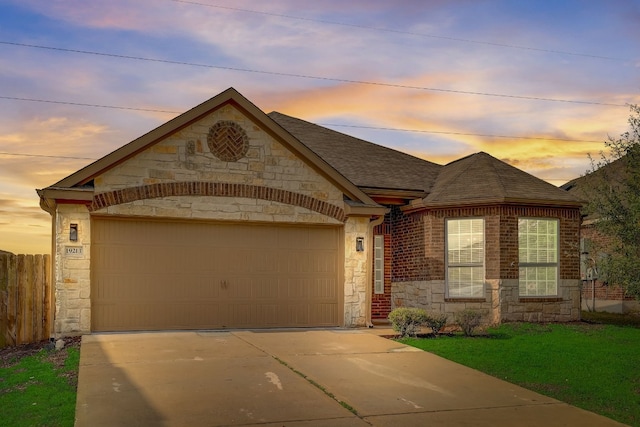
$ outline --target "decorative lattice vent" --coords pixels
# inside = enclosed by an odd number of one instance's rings
[[[243,128],[235,122],[231,121],[219,121],[210,128],[207,138],[208,145],[211,153],[222,161],[233,162],[237,161],[245,156],[249,147],[249,139]]]

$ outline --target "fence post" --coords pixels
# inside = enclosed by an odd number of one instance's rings
[[[20,254],[18,257],[18,280],[17,293],[18,297],[16,318],[17,330],[17,345],[29,342],[26,318],[30,308],[28,302],[29,272],[27,256]]]
[[[46,253],[43,257],[43,321],[42,319],[43,327],[43,333],[42,337],[46,339],[50,338],[53,332],[54,304],[52,279],[51,264],[51,256]]]
[[[43,255],[34,255],[33,261],[32,272],[34,286],[33,309],[32,323],[33,327],[33,339],[40,341],[43,337],[43,318],[44,314],[43,299],[43,265]]]
[[[17,305],[18,301],[17,272],[17,256],[9,256],[7,266],[7,277],[8,281],[7,292],[7,345],[17,345],[17,315],[18,309]]]
[[[8,270],[9,254],[4,255],[0,255],[0,349],[8,345],[7,331],[8,327],[7,311],[8,307]]]

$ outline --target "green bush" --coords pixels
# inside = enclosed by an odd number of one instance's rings
[[[401,307],[392,310],[388,317],[392,324],[393,329],[401,335],[401,337],[413,336],[415,337],[420,330],[421,326],[424,325],[429,317],[424,309]]]
[[[462,330],[465,336],[472,336],[474,329],[480,325],[483,315],[483,313],[479,311],[471,309],[466,309],[459,312],[455,313],[454,318],[456,323]]]
[[[442,313],[440,314],[436,314],[431,316],[427,316],[426,324],[432,331],[435,336],[437,336],[438,332],[447,324],[448,318],[446,314]]]

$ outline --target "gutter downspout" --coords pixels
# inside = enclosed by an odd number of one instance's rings
[[[374,251],[374,228],[379,225],[385,220],[383,215],[370,220],[368,233],[371,243],[367,245],[368,257],[367,257],[369,264],[367,270],[366,281],[367,281],[365,301],[366,310],[365,317],[365,323],[368,328],[372,328],[373,324],[371,319],[372,299],[372,279],[373,277],[372,270]]]

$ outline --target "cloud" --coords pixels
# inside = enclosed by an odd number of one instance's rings
[[[304,5],[292,0],[265,3],[243,0],[210,3],[213,7],[166,0],[88,2],[81,0],[14,0],[12,6],[30,21],[6,32],[16,42],[183,62],[183,65],[4,45],[7,54],[0,58],[0,76],[5,84],[2,95],[67,102],[185,111],[232,85],[262,109],[277,111],[317,123],[420,130],[425,132],[407,132],[339,126],[333,129],[443,164],[482,150],[551,182],[578,176],[588,167],[587,153],[597,154],[608,134],[616,136],[626,129],[627,108],[577,103],[583,101],[619,104],[640,103],[637,44],[639,29],[638,10],[627,5],[614,8],[593,2],[581,6],[581,16],[556,1],[532,11],[524,3],[502,2],[491,8],[475,1],[364,1],[325,0]],[[99,158],[172,118],[176,114],[86,107],[0,99],[0,152]],[[34,189],[47,186],[88,164],[90,160],[0,155],[0,198],[17,202],[12,206],[0,200],[0,210],[19,213],[35,230],[47,222],[47,214],[40,211]],[[560,54],[552,50],[620,57],[622,61]],[[508,95],[563,99],[575,103],[517,99]],[[493,43],[540,47],[541,51],[486,44]],[[472,91],[503,96],[470,95],[455,92]],[[0,243],[5,241],[7,229],[0,229]],[[252,13],[236,9],[254,9],[266,13]],[[553,139],[570,139],[595,142],[558,141]],[[357,80],[383,84],[362,85]],[[299,16],[306,19],[293,19],[278,15]]]
[[[6,133],[0,134],[0,166],[2,170],[3,182],[1,186],[12,185],[16,188],[14,197],[25,191],[33,192],[33,188],[41,188],[52,184],[92,161],[87,159],[61,158],[62,157],[79,157],[96,158],[108,151],[108,131],[105,126],[83,121],[79,119],[73,120],[67,117],[49,117],[47,118],[36,118],[16,123],[6,123]]]

